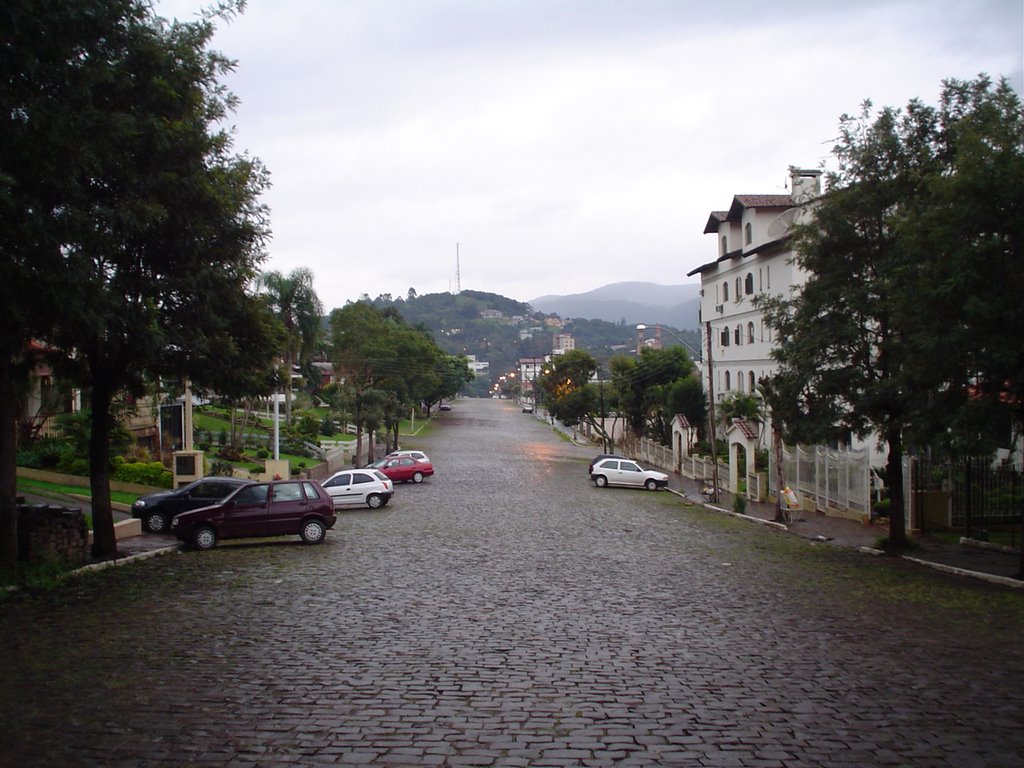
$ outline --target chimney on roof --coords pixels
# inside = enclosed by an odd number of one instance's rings
[[[791,195],[795,204],[800,205],[821,196],[821,179],[822,171],[816,170],[801,169],[794,166],[789,166],[790,176]]]

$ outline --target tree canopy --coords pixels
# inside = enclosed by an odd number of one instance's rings
[[[972,82],[947,81],[938,108],[913,99],[904,110],[887,107],[875,114],[867,101],[858,117],[843,116],[834,153],[838,169],[827,175],[827,192],[816,204],[812,219],[793,228],[797,263],[809,276],[797,295],[772,297],[760,302],[781,341],[774,354],[781,367],[770,388],[772,412],[793,434],[812,439],[842,438],[843,434],[878,435],[888,445],[887,482],[891,496],[891,539],[897,546],[905,543],[902,460],[906,445],[960,444],[972,450],[992,447],[977,414],[1011,410],[1019,426],[1024,352],[1019,338],[1024,272],[1021,268],[1024,191],[1024,124],[1020,99],[1005,82],[994,84],[984,76]]]
[[[267,373],[268,326],[251,287],[267,233],[266,211],[258,200],[269,180],[258,160],[233,153],[230,133],[220,125],[235,103],[219,81],[233,63],[207,48],[214,31],[212,16],[191,23],[165,22],[140,0],[14,1],[1,12],[10,35],[2,49],[5,114],[0,119],[0,214],[3,218],[0,251],[14,282],[3,297],[10,312],[23,321],[20,334],[5,329],[0,402],[25,376],[24,351],[32,339],[44,342],[57,366],[80,385],[92,409],[90,468],[96,556],[116,552],[109,492],[109,446],[114,400],[124,394],[141,394],[147,383],[161,376],[190,377],[200,386],[259,385]],[[13,446],[0,441],[4,559],[14,524]],[[228,18],[238,7],[224,2],[216,13]],[[11,424],[4,413],[4,434]]]

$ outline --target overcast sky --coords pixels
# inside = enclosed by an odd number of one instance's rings
[[[914,96],[935,104],[944,78],[1006,75],[1019,93],[1024,82],[1024,2],[1018,0],[805,1],[708,3],[678,0],[250,0],[244,14],[219,28],[213,46],[239,64],[227,84],[242,102],[235,116],[236,149],[259,157],[271,171],[273,187],[266,196],[273,232],[266,269],[309,268],[327,311],[365,294],[482,290],[526,301],[544,294],[581,293],[612,282],[642,280],[671,285],[689,281],[685,274],[716,255],[715,238],[701,233],[711,210],[728,208],[735,193],[785,193],[789,165],[816,168],[829,160],[841,113],[856,114],[865,98],[878,106],[904,106]],[[199,0],[158,0],[158,14],[189,20],[204,3]]]

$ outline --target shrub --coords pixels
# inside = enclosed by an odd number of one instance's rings
[[[733,499],[732,511],[737,514],[746,514],[746,497],[738,492]]]
[[[211,464],[210,474],[217,476],[233,476],[233,466],[230,462],[221,460],[214,460]]]
[[[112,471],[112,477],[119,481],[162,488],[170,488],[173,484],[173,474],[159,462],[127,462],[123,462],[115,465]]]
[[[264,460],[268,458],[269,454],[267,450],[263,448],[259,448],[256,452],[257,458]]]

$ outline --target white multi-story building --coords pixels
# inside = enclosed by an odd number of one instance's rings
[[[708,381],[708,336],[710,332],[710,365],[716,403],[734,393],[753,393],[760,379],[776,372],[778,365],[770,356],[775,342],[762,314],[753,304],[758,295],[788,295],[806,282],[806,274],[793,263],[788,234],[792,224],[805,214],[821,192],[821,171],[790,167],[790,194],[750,194],[734,196],[730,209],[711,212],[704,233],[716,235],[717,258],[689,272],[688,276],[699,275],[701,282],[701,318],[704,379]]]

